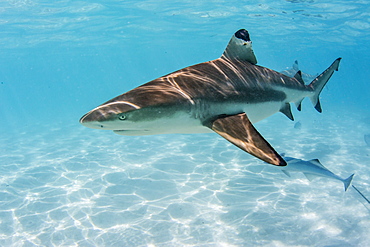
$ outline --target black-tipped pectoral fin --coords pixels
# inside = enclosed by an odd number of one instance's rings
[[[268,163],[279,166],[284,166],[287,164],[284,160],[272,147],[262,136],[254,127],[250,121],[245,113],[240,114],[222,117],[220,117],[206,125],[208,127],[238,147],[252,155]]]

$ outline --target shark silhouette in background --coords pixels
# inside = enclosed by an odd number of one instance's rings
[[[344,184],[345,192],[351,184],[354,174],[350,175],[348,178],[344,179],[338,176],[326,168],[321,163],[318,159],[314,159],[306,161],[301,159],[297,159],[292,157],[286,157],[285,154],[281,154],[281,155],[287,163],[287,166],[281,168],[282,172],[291,178],[290,172],[301,172],[305,175],[307,179],[311,181],[314,177],[324,177],[340,181]]]
[[[305,83],[308,83],[315,79],[318,75],[319,74],[313,75],[302,72],[299,68],[298,61],[299,60],[295,60],[291,68],[288,68],[280,72],[281,73],[288,76],[293,77],[299,71],[301,71],[301,75],[302,79]]]
[[[291,157],[286,157],[283,152],[281,155],[287,163],[287,165],[283,167],[278,167],[281,171],[289,177],[291,177],[290,172],[301,172],[305,175],[307,179],[311,181],[317,177],[322,177],[336,180],[342,182],[344,186],[344,190],[347,191],[350,186],[351,185],[358,194],[370,205],[370,201],[355,185],[351,184],[354,176],[354,173],[348,177],[344,179],[335,174],[325,167],[321,163],[318,159],[306,160],[299,159]]]
[[[285,166],[286,162],[262,136],[254,127],[253,124],[278,112],[285,114],[289,119],[294,120],[289,103],[294,103],[299,111],[301,108],[301,103],[305,96],[309,98],[318,112],[322,112],[319,97],[320,93],[334,72],[338,69],[341,58],[336,59],[330,66],[307,85],[303,81],[300,70],[292,77],[258,65],[248,31],[242,28],[233,35],[221,57],[217,59],[187,67],[158,78],[131,90],[106,102],[87,113],[80,120],[81,124],[90,128],[106,130],[112,130],[119,135],[146,135],[176,133],[205,133],[214,131],[241,149],[270,164],[281,166]]]

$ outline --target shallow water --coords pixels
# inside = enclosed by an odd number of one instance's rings
[[[256,124],[257,128],[275,149],[295,158],[310,159],[318,158],[327,168],[343,178],[355,173],[353,184],[370,198],[370,148],[363,139],[370,133],[369,88],[367,75],[370,53],[366,45],[369,40],[369,1],[271,1],[242,3],[238,1],[219,1],[203,2],[183,1],[159,3],[155,1],[116,1],[97,3],[62,1],[57,3],[29,1],[5,1],[0,4],[0,41],[2,48],[0,52],[0,113],[3,121],[0,127],[0,245],[9,246],[366,246],[370,239],[370,206],[352,187],[345,193],[342,182],[322,178],[309,181],[299,172],[288,178],[279,170],[243,152],[216,134],[139,136],[129,137],[118,136],[109,131],[92,130],[79,125],[78,120],[84,113],[107,100],[145,82],[188,65],[217,58],[222,52],[232,34],[241,27],[249,30],[259,64],[280,71],[290,67],[297,58],[303,71],[312,74],[321,73],[336,57],[344,57],[340,67],[321,94],[323,114],[316,113],[308,99],[303,102],[302,112],[293,111],[296,122],[292,122],[279,113]],[[298,120],[301,128],[294,128]]]
[[[2,154],[1,181],[1,219],[2,245],[87,246],[173,246],[189,245],[206,246],[251,246],[256,245],[279,246],[325,246],[329,245],[346,246],[364,246],[369,240],[369,205],[351,188],[345,193],[341,182],[320,178],[310,182],[301,174],[293,174],[292,178],[286,177],[281,171],[242,152],[215,134],[136,137],[122,137],[98,131],[81,128],[77,125],[67,125],[67,131],[58,124],[41,126],[49,130],[41,133],[37,128],[32,132],[19,133],[17,137],[8,136],[1,142]],[[358,122],[358,115],[350,114],[350,118],[338,124],[340,117],[332,114],[320,116],[311,111],[311,118],[301,118],[302,126],[299,130],[281,116],[274,116],[260,123],[258,127],[278,150],[288,150],[293,157],[308,158],[320,157],[323,164],[337,174],[345,177],[355,172],[354,184],[365,194],[369,194],[368,184],[370,171],[368,166],[370,150],[362,141],[361,136],[348,126]],[[358,127],[370,128],[364,124]]]

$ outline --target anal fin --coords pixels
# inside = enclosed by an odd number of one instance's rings
[[[286,162],[284,160],[273,148],[262,136],[254,127],[250,121],[245,113],[240,113],[240,114],[228,116],[222,116],[213,121],[205,125],[241,149],[258,158],[268,163],[279,166],[286,166]]]

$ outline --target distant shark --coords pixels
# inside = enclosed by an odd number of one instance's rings
[[[285,166],[286,162],[261,135],[252,124],[270,116],[279,111],[286,115],[289,119],[294,120],[289,103],[293,102],[301,111],[301,102],[306,97],[310,98],[317,111],[321,112],[319,95],[325,85],[339,65],[341,58],[336,59],[327,69],[313,80],[309,85],[305,85],[299,70],[293,78],[264,67],[258,66],[248,31],[242,28],[233,35],[224,52],[220,58],[181,69],[142,85],[110,100],[87,113],[80,119],[80,123],[87,127],[96,129],[111,130],[120,135],[145,135],[175,133],[205,133],[214,131],[241,149],[270,164],[281,166]]]
[[[322,165],[318,159],[314,159],[307,161],[290,157],[285,157],[284,154],[281,154],[286,162],[287,162],[287,166],[283,167],[281,167],[281,169],[286,175],[290,177],[290,172],[302,172],[310,181],[314,178],[318,176],[320,177],[324,177],[341,181],[344,185],[345,191],[347,191],[347,190],[350,185],[353,178],[354,174],[350,175],[348,178],[344,179],[336,175],[332,172]]]
[[[298,60],[295,60],[291,68],[287,68],[287,69],[280,72],[281,73],[288,76],[293,77],[299,71],[300,71],[298,63]],[[301,71],[301,75],[302,79],[305,83],[308,82],[310,82],[315,79],[318,75],[319,74],[314,75],[308,74]]]

